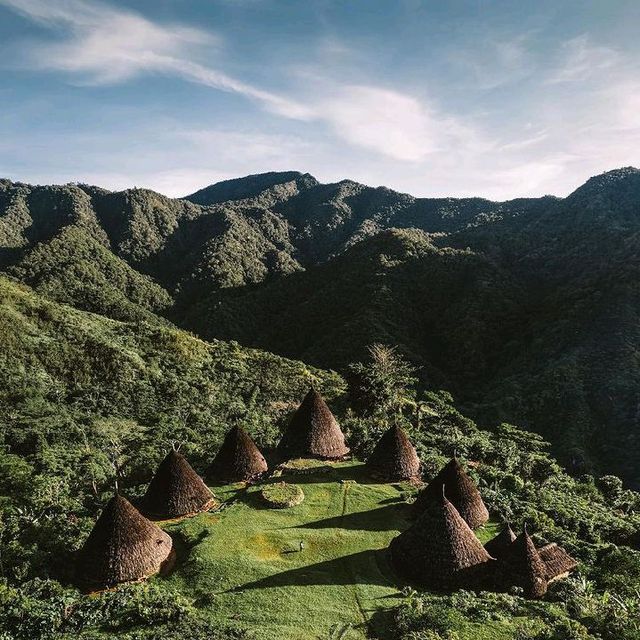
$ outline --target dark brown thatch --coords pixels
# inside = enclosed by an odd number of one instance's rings
[[[112,587],[122,583],[140,580],[158,572],[172,560],[172,539],[156,525],[140,514],[130,502],[120,495],[115,495],[107,504],[94,526],[78,556],[76,575],[79,583],[88,590],[98,590]]]
[[[443,484],[445,485],[445,494],[471,528],[475,529],[489,520],[489,514],[480,494],[472,479],[466,473],[455,457],[445,466],[419,495],[414,505],[414,512],[417,514],[421,513],[427,503],[440,492]]]
[[[573,558],[561,547],[555,543],[551,543],[539,549],[538,553],[546,568],[546,577],[549,583],[567,576],[569,572],[577,567],[578,562]]]
[[[516,538],[516,535],[508,524],[505,525],[501,532],[484,545],[486,551],[495,559],[502,559],[507,549]]]
[[[208,510],[215,505],[215,497],[183,456],[175,450],[171,450],[160,464],[146,491],[141,503],[141,511],[149,517],[157,519],[168,519],[191,515]]]
[[[268,467],[264,457],[248,434],[240,426],[235,426],[228,432],[220,449],[206,473],[207,477],[217,481],[230,482],[249,481],[259,476],[267,471]]]
[[[525,528],[523,532],[513,541],[504,554],[499,573],[499,578],[503,588],[516,587],[522,588],[525,596],[531,598],[540,598],[546,593],[548,584],[547,577],[547,568],[540,556]]]
[[[373,474],[387,481],[409,480],[419,475],[420,462],[415,449],[404,430],[399,426],[392,426],[381,437],[368,460],[367,464]]]
[[[349,449],[345,444],[344,436],[336,420],[326,403],[317,391],[311,388],[293,416],[278,446],[278,452],[285,459],[310,457],[324,459],[340,459],[349,453]]]
[[[440,494],[432,497],[425,506],[425,510],[411,527],[392,540],[390,547],[391,558],[394,565],[399,572],[413,582],[427,587],[445,589],[462,587],[471,588],[480,585],[487,575],[491,559],[481,543],[450,501],[444,497],[442,487]]]

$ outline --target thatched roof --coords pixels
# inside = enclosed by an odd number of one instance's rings
[[[432,497],[427,503],[423,512],[411,527],[392,540],[390,547],[391,559],[397,570],[411,581],[424,586],[443,589],[460,587],[471,588],[480,584],[487,574],[488,563],[491,559],[481,543],[453,505],[444,495],[441,487],[440,494]]]
[[[546,568],[546,579],[550,582],[566,576],[571,571],[577,567],[578,562],[573,558],[561,547],[555,543],[551,543],[539,549],[538,553]]]
[[[394,481],[414,478],[419,474],[420,462],[415,449],[408,437],[404,429],[399,426],[392,426],[381,437],[368,460],[367,465],[374,474],[388,481]]]
[[[504,554],[501,564],[500,579],[504,588],[515,586],[523,589],[525,597],[538,598],[543,597],[547,590],[547,569],[526,529],[513,541]]]
[[[167,519],[190,515],[205,511],[213,507],[215,503],[215,499],[212,493],[183,456],[175,450],[171,450],[160,464],[146,491],[141,503],[141,510],[145,515],[158,519]]]
[[[431,482],[419,495],[414,505],[415,514],[419,514],[430,499],[440,493],[442,485],[445,484],[445,494],[471,528],[475,529],[489,520],[489,514],[480,494],[472,479],[467,474],[455,457],[450,462],[446,464]]]
[[[335,418],[326,403],[317,391],[311,388],[293,416],[278,446],[278,451],[284,458],[311,457],[325,459],[340,459],[349,453],[349,449],[345,444],[344,436]]]
[[[484,545],[485,549],[493,558],[502,559],[507,549],[516,538],[516,536],[509,524],[505,524],[502,531]]]
[[[158,572],[169,562],[172,551],[172,539],[156,525],[140,514],[130,502],[120,495],[115,495],[107,504],[99,517],[78,556],[76,575],[80,584],[88,590],[97,590],[112,587],[121,583],[139,580]]]
[[[228,432],[220,449],[206,473],[206,477],[225,482],[249,481],[267,471],[268,467],[264,457],[248,434],[240,426],[235,426]]]

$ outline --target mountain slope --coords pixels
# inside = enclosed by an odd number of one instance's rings
[[[478,418],[514,420],[544,434],[576,472],[595,466],[620,473],[633,482],[640,481],[635,461],[640,445],[638,352],[640,348],[638,278],[640,259],[640,171],[627,167],[593,178],[565,199],[548,197],[496,203],[477,198],[420,199],[381,187],[371,188],[348,180],[327,185],[299,172],[267,173],[216,184],[179,201],[140,188],[114,193],[90,186],[36,187],[0,180],[0,261],[4,270],[59,300],[120,319],[152,319],[159,314],[206,337],[233,339],[324,366],[342,368],[363,355],[374,340],[395,344],[422,369],[423,385],[452,389]]]
[[[157,315],[172,305],[172,298],[164,289],[147,276],[136,271],[80,227],[73,225],[64,228],[46,243],[40,243],[28,250],[19,262],[8,269],[8,273],[36,289],[40,293],[50,298],[119,320],[160,319]]]

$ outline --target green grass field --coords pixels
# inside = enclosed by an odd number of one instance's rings
[[[408,525],[405,497],[412,488],[403,484],[381,484],[372,482],[361,462],[346,462],[312,475],[283,475],[282,479],[302,486],[305,496],[303,503],[288,509],[276,510],[268,508],[260,497],[261,484],[246,489],[240,485],[211,488],[226,505],[220,512],[200,515],[192,519],[166,526],[176,542],[178,562],[175,572],[165,580],[192,598],[214,619],[227,622],[232,620],[253,630],[260,639],[300,640],[338,638],[349,640],[366,638],[369,630],[382,633],[389,619],[383,613],[399,601],[402,584],[389,566],[385,551],[390,540]],[[484,541],[494,534],[494,527],[490,525],[478,533]],[[299,550],[301,540],[305,549]]]

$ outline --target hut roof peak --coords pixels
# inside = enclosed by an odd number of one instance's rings
[[[419,495],[414,506],[415,513],[420,513],[428,503],[430,497],[441,492],[441,488],[444,483],[446,495],[469,525],[473,529],[485,523],[489,517],[488,511],[476,486],[457,459],[452,458],[440,471]]]
[[[144,513],[154,518],[165,519],[175,518],[193,514],[210,509],[215,503],[215,498],[211,492],[183,455],[172,447],[158,467],[141,502],[141,507]]]
[[[349,450],[345,443],[344,436],[334,416],[319,392],[312,387],[307,393],[291,419],[278,446],[279,453],[287,458],[298,457],[314,457],[324,459],[336,459],[341,458],[348,454]]]
[[[157,572],[168,558],[172,550],[172,542],[170,537],[153,523],[148,520],[125,498],[119,494],[115,494],[105,506],[78,555],[78,563],[76,569],[78,581],[84,586],[90,589],[100,589],[143,578]]]
[[[262,454],[251,438],[241,426],[235,424],[227,433],[220,449],[206,473],[208,477],[218,480],[234,482],[250,480],[267,471],[267,462]]]
[[[392,541],[391,552],[393,561],[404,574],[418,583],[440,587],[473,585],[478,568],[491,559],[474,533],[441,489],[431,497],[423,513],[412,526]]]
[[[415,449],[404,429],[399,425],[393,425],[387,429],[378,442],[367,462],[372,473],[388,481],[407,480],[418,476],[420,468],[420,462]]]

